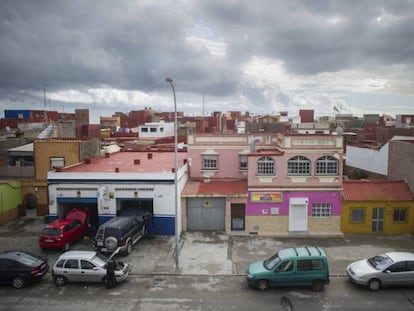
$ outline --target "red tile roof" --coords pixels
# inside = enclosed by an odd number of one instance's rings
[[[414,199],[407,185],[404,181],[383,181],[361,180],[344,180],[343,183],[343,188],[342,197],[344,201],[409,201]]]
[[[186,197],[197,196],[222,196],[226,195],[235,196],[247,196],[247,180],[231,180],[215,181],[211,180],[206,182],[202,181],[193,181],[189,180],[184,188],[182,192],[182,196]]]

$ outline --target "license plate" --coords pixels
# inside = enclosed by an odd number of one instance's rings
[[[45,239],[45,242],[50,243],[54,241],[51,239]]]

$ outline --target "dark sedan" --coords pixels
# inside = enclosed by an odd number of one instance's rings
[[[46,274],[49,269],[49,266],[46,259],[34,254],[24,251],[15,250],[11,251],[4,251],[0,252],[0,284],[10,284],[14,287],[19,289],[32,282],[40,280]]]

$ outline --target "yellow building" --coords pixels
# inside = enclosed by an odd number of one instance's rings
[[[91,158],[99,156],[100,150],[100,141],[97,139],[86,140],[76,139],[50,139],[40,140],[34,141],[34,154],[35,172],[34,180],[22,183],[22,195],[27,205],[33,205],[37,210],[37,215],[47,215],[49,208],[48,202],[47,179],[47,175],[49,171],[54,170],[59,167],[63,167],[76,164],[87,158]]]
[[[404,181],[381,181],[359,180],[348,180],[343,182],[342,205],[341,230],[343,233],[364,234],[414,234],[414,199],[407,185]]]

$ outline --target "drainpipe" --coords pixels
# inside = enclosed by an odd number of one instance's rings
[[[256,149],[255,146],[257,142],[261,141],[261,137],[254,137],[250,139],[250,144],[249,142],[250,148],[250,152],[253,153],[257,150]]]

